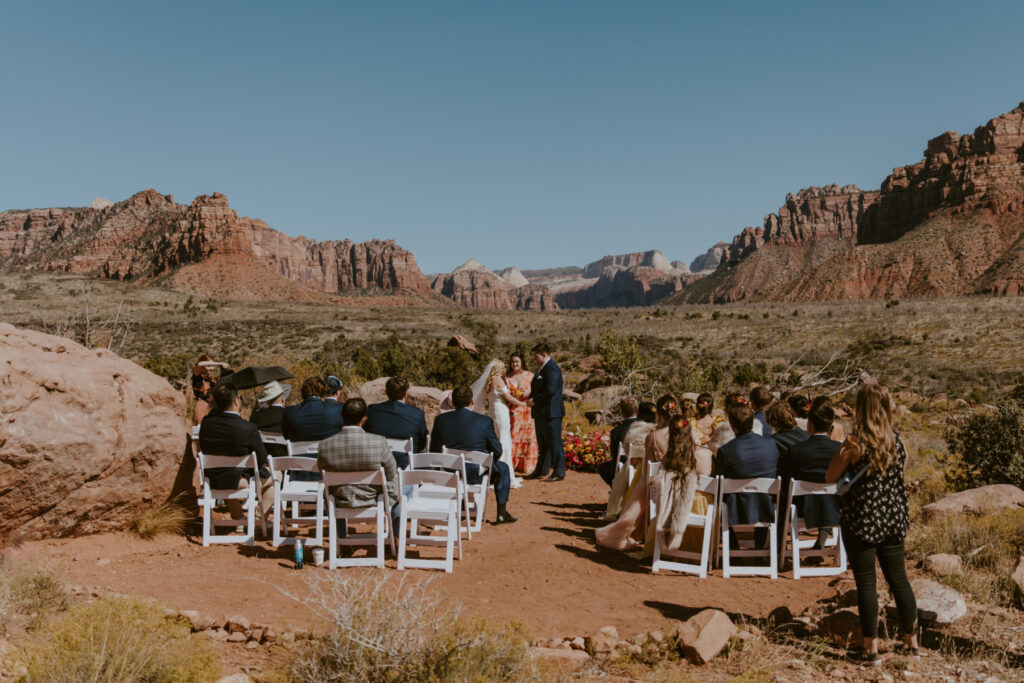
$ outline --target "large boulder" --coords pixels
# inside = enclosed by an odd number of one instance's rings
[[[608,407],[617,402],[619,398],[629,395],[629,390],[627,386],[621,385],[613,385],[609,386],[599,387],[584,391],[581,395],[581,400],[596,403],[604,407]]]
[[[88,349],[70,340],[0,323],[0,482],[0,538],[24,537],[33,538],[60,537],[123,529],[140,511],[163,502],[169,496],[179,465],[187,429],[184,397],[162,378],[106,349]]]
[[[712,609],[705,609],[692,617],[680,626],[677,632],[678,643],[682,654],[690,661],[695,664],[701,665],[705,664],[718,655],[737,631],[735,626],[723,611]]]
[[[958,620],[967,614],[967,607],[964,597],[954,589],[931,580],[918,577],[910,582],[917,602],[919,620],[925,623],[932,623],[947,624]],[[889,605],[888,610],[895,613],[895,605]]]
[[[407,395],[407,403],[424,411],[426,418],[429,424],[439,412],[439,405],[445,393],[443,390],[434,387],[410,386]],[[358,394],[369,404],[377,403],[388,400],[385,387],[389,377],[381,377],[365,383],[359,387]]]
[[[1024,490],[1009,484],[996,484],[970,489],[946,496],[940,500],[925,506],[923,510],[928,521],[946,517],[965,514],[978,515],[1006,508],[1013,508],[1024,507]]]

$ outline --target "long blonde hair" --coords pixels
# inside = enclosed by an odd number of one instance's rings
[[[874,473],[883,473],[888,471],[896,456],[896,443],[893,426],[890,394],[885,387],[877,383],[864,384],[857,394],[855,413],[853,421],[852,434],[858,438],[863,452],[869,456],[869,470]]]
[[[504,383],[504,379],[506,368],[505,364],[500,360],[493,360],[491,370],[486,383],[486,388],[490,389]]]

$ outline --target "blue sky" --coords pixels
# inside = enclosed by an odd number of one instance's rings
[[[150,186],[185,203],[199,194],[222,191],[239,213],[264,220],[287,234],[323,239],[393,238],[414,253],[424,273],[448,271],[472,256],[492,267],[536,268],[585,263],[609,254],[658,248],[671,259],[688,260],[780,207],[788,191],[835,182],[875,189],[894,166],[918,162],[928,139],[946,130],[967,132],[1024,101],[1022,2],[730,2],[708,3],[579,1],[549,2],[424,2],[6,3],[0,11],[0,209],[86,205],[96,196],[118,201]]]

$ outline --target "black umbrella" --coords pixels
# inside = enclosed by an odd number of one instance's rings
[[[262,367],[247,367],[236,372],[221,377],[214,388],[229,384],[240,390],[264,385],[272,381],[289,379],[294,376],[283,368],[278,366]]]

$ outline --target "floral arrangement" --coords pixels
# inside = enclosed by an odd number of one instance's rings
[[[588,472],[596,472],[599,464],[611,459],[610,452],[610,432],[605,430],[596,430],[588,434],[568,433],[563,434],[563,444],[567,468],[577,471]]]

